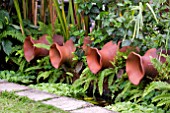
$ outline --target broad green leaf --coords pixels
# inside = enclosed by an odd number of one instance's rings
[[[8,40],[3,40],[2,42],[2,46],[5,53],[9,56],[12,51],[12,42]]]
[[[33,45],[38,48],[43,48],[49,50],[50,50],[50,45],[49,45],[38,43]]]
[[[3,24],[0,20],[0,29],[3,29]]]

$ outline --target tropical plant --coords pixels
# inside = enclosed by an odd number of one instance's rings
[[[169,93],[170,89],[170,84],[166,82],[158,81],[154,81],[150,83],[145,89],[143,95],[143,97],[147,96],[148,94],[154,91],[156,91],[160,93],[156,95],[157,96],[152,97],[152,103],[156,103],[158,107],[164,107],[165,110],[168,110],[170,105],[170,97],[169,99],[170,95],[170,91]]]
[[[1,30],[0,37],[0,42],[1,44],[0,51],[2,46],[3,51],[9,56],[12,52],[12,48],[15,46],[11,46],[14,45],[16,46],[14,47],[19,46],[14,43],[16,42],[12,42],[12,40],[16,40],[15,39],[21,43],[24,41],[24,36],[22,36],[22,34],[11,25],[10,20],[9,14],[8,12],[4,10],[0,10],[0,32]]]

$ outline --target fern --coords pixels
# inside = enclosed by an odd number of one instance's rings
[[[166,62],[162,63],[157,59],[155,58],[151,59],[151,61],[154,67],[158,72],[159,73],[158,76],[155,77],[154,80],[169,80],[170,78],[169,74],[170,76],[170,56],[163,54],[160,55],[166,59]]]
[[[16,39],[21,42],[24,42],[25,37],[19,32],[16,30],[7,30],[3,31],[0,35],[0,40],[3,38],[7,38],[8,36],[12,36],[11,37]]]
[[[152,91],[156,89],[161,90],[170,90],[170,84],[169,84],[166,82],[157,81],[157,82],[154,81],[152,82],[146,87],[144,91],[143,96],[144,97],[150,93]]]
[[[114,77],[115,73],[114,73],[114,70],[111,68],[110,69],[105,69],[105,70],[103,70],[101,73],[99,73],[99,75],[98,75],[99,77],[98,77],[98,88],[99,88],[99,94],[102,95],[103,92],[103,83],[104,83],[104,79],[105,77],[110,76]],[[112,82],[112,81],[109,81],[110,84],[111,84],[110,82]],[[113,75],[113,76],[112,75]]]
[[[152,100],[152,102],[158,102],[157,105],[157,106],[161,106],[165,105],[166,110],[169,106],[170,109],[170,93],[165,93],[167,94],[161,94],[157,96],[155,96]]]

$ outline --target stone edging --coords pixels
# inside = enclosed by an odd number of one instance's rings
[[[102,107],[97,106],[87,102],[80,100],[79,100],[72,98],[67,97],[59,96],[53,94],[38,90],[33,89],[26,86],[20,85],[15,83],[11,83],[3,80],[0,80],[0,92],[3,91],[14,91],[17,95],[22,96],[26,96],[32,100],[37,101],[41,101],[42,103],[51,105],[61,109],[67,111],[71,113],[117,113],[119,112],[114,112],[106,109]]]

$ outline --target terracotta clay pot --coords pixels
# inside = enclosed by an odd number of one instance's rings
[[[26,37],[25,41],[24,42],[24,54],[25,58],[27,61],[28,62],[29,62],[35,58],[36,57],[43,56],[47,56],[49,54],[49,50],[42,48],[38,48],[32,45],[39,43],[42,44],[50,45],[47,40],[46,37],[47,36],[49,35],[44,34],[46,35],[41,36],[38,40],[31,39],[33,38],[30,36]],[[61,46],[64,40],[64,38],[60,35],[54,35],[53,38],[53,42],[56,42],[60,44]]]
[[[55,68],[59,68],[63,63],[67,62],[71,63],[69,62],[72,62],[73,55],[72,52],[75,52],[76,48],[74,45],[73,41],[72,40],[68,40],[63,46],[61,46],[56,43],[54,43],[51,47],[49,52],[50,60],[52,64]]]
[[[46,44],[48,44],[48,40],[47,42],[46,37],[48,35],[43,35],[43,36],[38,39],[40,40],[33,40],[31,36],[26,37],[26,38],[24,42],[24,54],[25,58],[27,61],[28,62],[29,62],[36,57],[40,56],[44,56],[48,55],[48,50],[40,48],[38,48],[32,45],[39,43]]]
[[[153,77],[157,75],[158,74],[156,70],[153,66],[151,62],[151,57],[154,58],[158,58],[157,51],[155,48],[151,48],[153,49],[149,49],[144,55],[145,56],[140,56],[140,55],[134,52],[131,52],[128,56],[127,60],[126,61],[126,71],[128,75],[129,80],[135,85],[138,85],[144,76],[145,75],[149,75],[147,76]]]
[[[92,73],[96,74],[97,73],[103,68],[112,67],[112,65],[110,61],[114,61],[114,59],[119,48],[120,47],[116,44],[112,43],[112,41],[111,41],[107,43],[106,43],[101,50],[99,50],[96,48],[89,48],[87,55],[87,62],[88,66]]]

